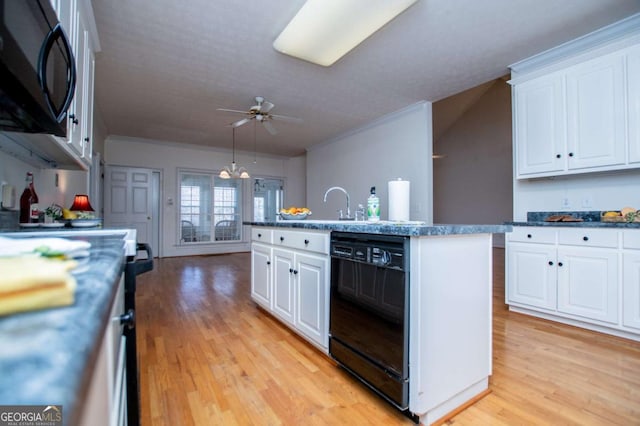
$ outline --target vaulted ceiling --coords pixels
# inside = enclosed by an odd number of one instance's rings
[[[231,148],[231,122],[243,117],[221,112],[217,108],[246,110],[255,104],[254,97],[261,96],[275,105],[271,113],[299,117],[303,123],[273,122],[279,133],[274,136],[258,125],[256,131],[257,151],[264,153],[289,156],[301,154],[310,146],[333,138],[382,116],[423,100],[436,101],[505,75],[510,64],[619,20],[640,11],[640,1],[633,0],[421,0],[333,65],[326,68],[283,55],[272,48],[272,42],[305,1],[301,0],[187,0],[92,0],[102,50],[96,57],[96,101],[108,134],[226,148]],[[254,128],[252,122],[236,130],[237,150],[254,150]]]

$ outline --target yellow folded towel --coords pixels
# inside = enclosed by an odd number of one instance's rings
[[[78,262],[43,258],[35,256],[18,257],[0,258],[0,315],[5,315],[13,313],[36,310],[53,307],[66,306],[74,303],[76,284],[75,278],[68,272],[76,266]]]

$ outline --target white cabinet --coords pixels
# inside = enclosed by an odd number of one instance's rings
[[[617,166],[625,163],[625,106],[623,56],[620,52],[570,67],[566,73],[567,85],[568,155],[568,170],[605,166]]]
[[[555,310],[556,306],[556,292],[557,284],[555,264],[556,252],[556,245],[538,244],[511,243],[507,252],[508,257],[507,261],[508,269],[507,281],[509,285],[507,292],[507,303],[515,302],[546,309]]]
[[[84,161],[89,165],[91,158],[91,148],[93,125],[94,65],[95,57],[92,38],[88,28],[92,14],[89,9],[87,2],[81,0],[77,3],[76,16],[74,23],[75,27],[71,29],[76,65],[77,84],[75,95],[69,110],[67,142],[73,151]]]
[[[625,230],[623,233],[623,246],[624,250],[623,259],[623,304],[622,308],[623,312],[622,321],[624,326],[631,328],[640,334],[640,230]]]
[[[253,242],[251,256],[251,293],[252,299],[266,309],[271,309],[271,246]]]
[[[514,140],[517,141],[516,152],[517,171],[519,175],[528,175],[540,173],[563,171],[566,167],[566,121],[564,87],[564,81],[561,75],[554,74],[530,81],[514,87]]]
[[[560,321],[573,320],[574,326],[586,323],[606,328],[622,330],[624,326],[620,323],[621,299],[620,270],[621,248],[619,242],[619,231],[614,229],[542,227],[515,227],[512,233],[507,235],[506,268],[506,302],[514,310],[523,309],[529,313],[539,312]],[[633,266],[629,266],[629,274],[633,274]],[[640,313],[640,301],[637,309]]]
[[[297,230],[274,228],[252,227],[252,299],[302,336],[326,352],[328,348],[329,290],[329,233],[322,231]]]
[[[53,3],[59,19],[71,43],[76,65],[76,87],[74,97],[67,114],[67,137],[63,138],[52,136],[56,143],[81,166],[86,169],[90,167],[92,158],[93,130],[95,55],[98,43],[93,12],[90,0],[54,0]]]
[[[295,254],[292,250],[277,249],[273,249],[273,291],[274,297],[272,310],[274,314],[284,321],[292,325],[294,324],[294,271],[295,266],[294,261]]]
[[[322,347],[328,347],[328,310],[329,306],[328,293],[328,279],[329,263],[328,256],[321,256],[304,253],[297,253],[294,272],[296,279],[295,285],[296,305],[295,326],[307,337]]]
[[[558,311],[582,317],[591,320],[596,320],[616,324],[618,320],[618,250],[577,247],[561,246],[558,250],[558,307]]]
[[[514,159],[517,179],[635,168],[640,167],[640,48],[636,46],[618,50],[612,53],[562,67],[556,65],[548,74],[540,71],[530,78],[514,71],[513,88]]]
[[[81,409],[80,420],[79,424],[85,424],[111,426],[127,425],[126,382],[126,338],[123,334],[120,318],[124,311],[124,281],[123,277],[120,281],[105,331],[102,337],[101,344],[96,362],[93,368],[84,406]]]
[[[640,45],[628,51],[627,60],[627,69],[628,89],[627,87],[628,96],[627,100],[629,135],[628,133],[629,149],[629,162],[633,164],[640,164]]]
[[[640,332],[640,250],[635,253],[625,253],[623,257],[623,326],[634,328]]]

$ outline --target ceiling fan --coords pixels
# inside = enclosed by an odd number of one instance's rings
[[[252,106],[248,111],[244,111],[221,108],[216,109],[219,111],[241,114],[245,115],[246,117],[230,124],[235,128],[243,125],[252,120],[255,120],[262,123],[266,130],[272,135],[276,135],[277,131],[271,122],[272,121],[285,121],[298,123],[302,122],[302,119],[283,115],[271,114],[270,112],[274,107],[273,103],[265,101],[263,97],[257,96],[255,99],[256,105]]]

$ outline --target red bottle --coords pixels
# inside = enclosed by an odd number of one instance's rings
[[[38,205],[38,197],[35,190],[33,180],[33,174],[27,171],[25,188],[20,198],[20,223],[37,223],[38,221],[39,210]]]

